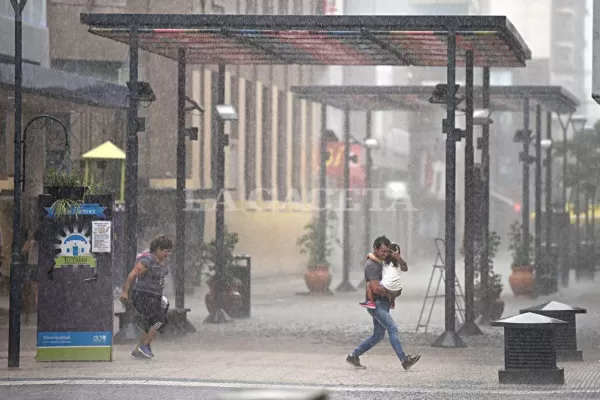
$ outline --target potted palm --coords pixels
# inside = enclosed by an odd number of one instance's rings
[[[484,299],[487,299],[489,306],[488,315],[491,320],[497,320],[501,318],[505,305],[504,301],[500,297],[503,289],[503,285],[501,281],[502,276],[494,271],[494,259],[501,242],[500,237],[496,232],[490,232],[488,240],[488,284],[486,288],[482,287],[480,278],[481,268],[481,252],[478,252],[475,258],[475,265],[479,266],[475,272],[475,277],[477,281],[474,288],[474,293],[476,308],[476,315],[481,315],[483,310]]]
[[[532,245],[533,241],[532,235],[530,234],[527,248],[523,245],[522,226],[519,222],[515,221],[510,227],[509,235],[509,250],[511,251],[512,261],[511,269],[512,273],[509,277],[509,281],[511,288],[516,296],[525,296],[529,297],[533,296],[535,288],[535,280],[534,267],[529,258],[533,251]]]
[[[306,285],[311,293],[324,293],[328,292],[332,277],[329,271],[330,264],[328,260],[333,250],[333,244],[340,242],[336,239],[331,238],[331,235],[326,235],[326,232],[321,232],[319,228],[319,219],[316,215],[304,228],[304,233],[297,240],[297,244],[300,248],[300,253],[308,255],[309,259],[307,269],[304,275]],[[326,222],[329,229],[335,228],[335,222],[337,222],[337,218],[334,212],[328,213]]]

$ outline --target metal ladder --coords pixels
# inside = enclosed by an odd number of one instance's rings
[[[428,328],[435,304],[437,298],[444,298],[446,294],[439,294],[440,285],[442,281],[445,281],[445,263],[444,259],[445,249],[445,244],[444,240],[440,238],[436,238],[434,241],[436,247],[437,253],[434,263],[427,290],[415,332],[418,332],[423,327],[426,334]],[[456,307],[456,313],[458,318],[457,325],[464,323],[464,295],[458,278],[455,278],[455,287],[456,293],[455,297]],[[432,283],[437,270],[439,273],[434,295],[430,295]],[[429,299],[431,299],[429,310],[426,321],[422,323],[424,319],[425,311]]]

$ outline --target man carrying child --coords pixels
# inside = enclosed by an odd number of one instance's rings
[[[380,282],[381,286],[386,289],[390,302],[390,308],[395,309],[395,298],[401,294],[402,290],[401,278],[400,271],[404,272],[408,271],[408,267],[406,263],[401,257],[400,248],[395,242],[390,245],[388,260],[380,260],[375,254],[371,253],[367,254],[367,259],[382,265],[382,278]],[[372,285],[368,282],[366,284],[366,301],[359,304],[363,307],[371,309],[376,309],[375,296]]]
[[[383,278],[383,264],[382,260],[388,261],[389,252],[392,244],[387,237],[382,236],[375,239],[373,246],[373,258],[368,258],[365,267],[365,280],[369,286],[373,296],[373,301],[375,304],[375,308],[366,307],[373,320],[373,334],[362,342],[358,347],[347,356],[346,361],[356,368],[364,369],[365,367],[360,362],[359,357],[368,351],[383,339],[387,330],[391,345],[401,362],[404,369],[407,370],[419,361],[420,355],[412,356],[404,353],[398,334],[398,329],[394,321],[389,312],[391,304],[390,297],[393,296],[386,288],[381,285]],[[401,265],[405,265],[401,269],[408,268],[405,262],[396,261]],[[401,260],[399,248],[396,256]]]

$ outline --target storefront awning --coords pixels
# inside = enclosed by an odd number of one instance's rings
[[[99,80],[55,69],[23,63],[23,92],[37,94],[42,96],[110,109],[126,109],[128,105],[128,96],[129,92],[126,86]],[[14,64],[0,64],[0,88],[14,89]]]

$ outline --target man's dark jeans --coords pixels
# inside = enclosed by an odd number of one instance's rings
[[[382,300],[376,300],[376,309],[367,309],[368,313],[372,316],[374,326],[372,336],[364,340],[350,355],[358,357],[368,351],[383,339],[387,330],[392,347],[396,353],[401,362],[406,358],[398,334],[398,329],[395,322],[390,314],[389,315],[390,303],[386,298]]]

